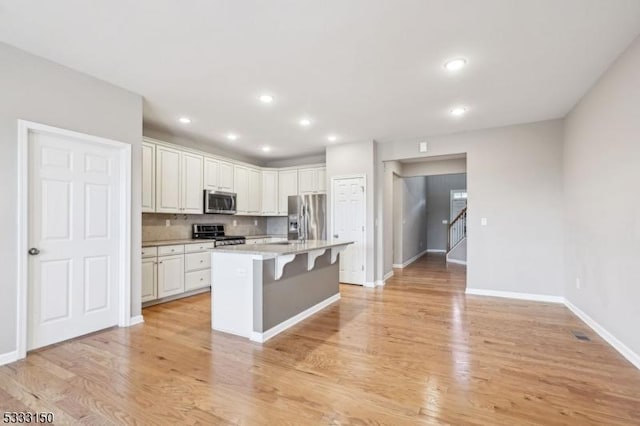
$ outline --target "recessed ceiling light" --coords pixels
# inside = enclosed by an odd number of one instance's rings
[[[467,108],[463,106],[457,106],[459,107],[455,107],[450,110],[450,114],[454,116],[460,116],[464,115],[467,111]]]
[[[188,124],[191,123],[191,119],[187,117],[181,117],[180,116],[179,121],[184,124]]]
[[[272,95],[268,94],[264,94],[260,96],[260,100],[262,103],[269,104],[273,102],[274,98]]]
[[[326,138],[331,142],[335,142],[337,140],[337,136],[335,135],[330,135]]]
[[[311,120],[308,118],[302,118],[299,122],[300,125],[304,127],[307,127],[311,125]]]
[[[456,71],[462,69],[467,63],[466,59],[460,58],[455,58],[457,59],[452,59],[446,62],[444,66],[447,70],[452,71]]]
[[[228,133],[227,135],[227,139],[231,140],[233,141],[238,139],[238,135],[234,133]]]
[[[268,146],[263,146],[262,149],[263,152],[270,152],[271,150],[272,149]]]

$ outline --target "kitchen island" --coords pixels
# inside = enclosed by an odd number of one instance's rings
[[[272,244],[240,245],[215,248],[211,252],[212,312],[212,329],[245,337],[257,342],[263,342],[322,309],[339,299],[339,254],[352,242],[338,241],[310,240],[304,242],[292,241]]]

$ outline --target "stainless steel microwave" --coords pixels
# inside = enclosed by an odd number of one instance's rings
[[[220,191],[204,190],[204,214],[237,214],[236,199],[236,193],[222,192]]]

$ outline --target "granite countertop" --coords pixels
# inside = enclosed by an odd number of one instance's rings
[[[305,242],[296,242],[285,244],[269,244],[247,245],[224,246],[215,248],[211,253],[227,253],[244,254],[256,256],[260,256],[264,259],[269,259],[284,255],[304,253],[314,250],[323,249],[345,245],[352,244],[352,241],[336,240],[309,240]]]
[[[187,239],[159,240],[155,241],[146,241],[142,242],[142,247],[154,247],[172,245],[189,244],[193,244],[209,242],[213,242],[213,240],[199,239],[195,239],[189,238]],[[256,236],[244,236],[248,239],[271,238],[269,237],[278,238],[287,238],[287,235],[260,235]]]

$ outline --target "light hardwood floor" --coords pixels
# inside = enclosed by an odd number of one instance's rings
[[[26,360],[0,368],[0,411],[54,411],[57,423],[114,424],[391,424],[480,424],[484,425],[563,424],[640,424],[640,372],[561,305],[464,295],[465,269],[460,265],[446,266],[441,256],[427,256],[395,275],[384,288],[371,289],[341,285],[342,300],[261,346],[239,338],[211,331],[209,294],[144,309],[145,324],[126,329],[112,329],[31,353]],[[578,341],[570,331],[583,330],[593,341]]]

